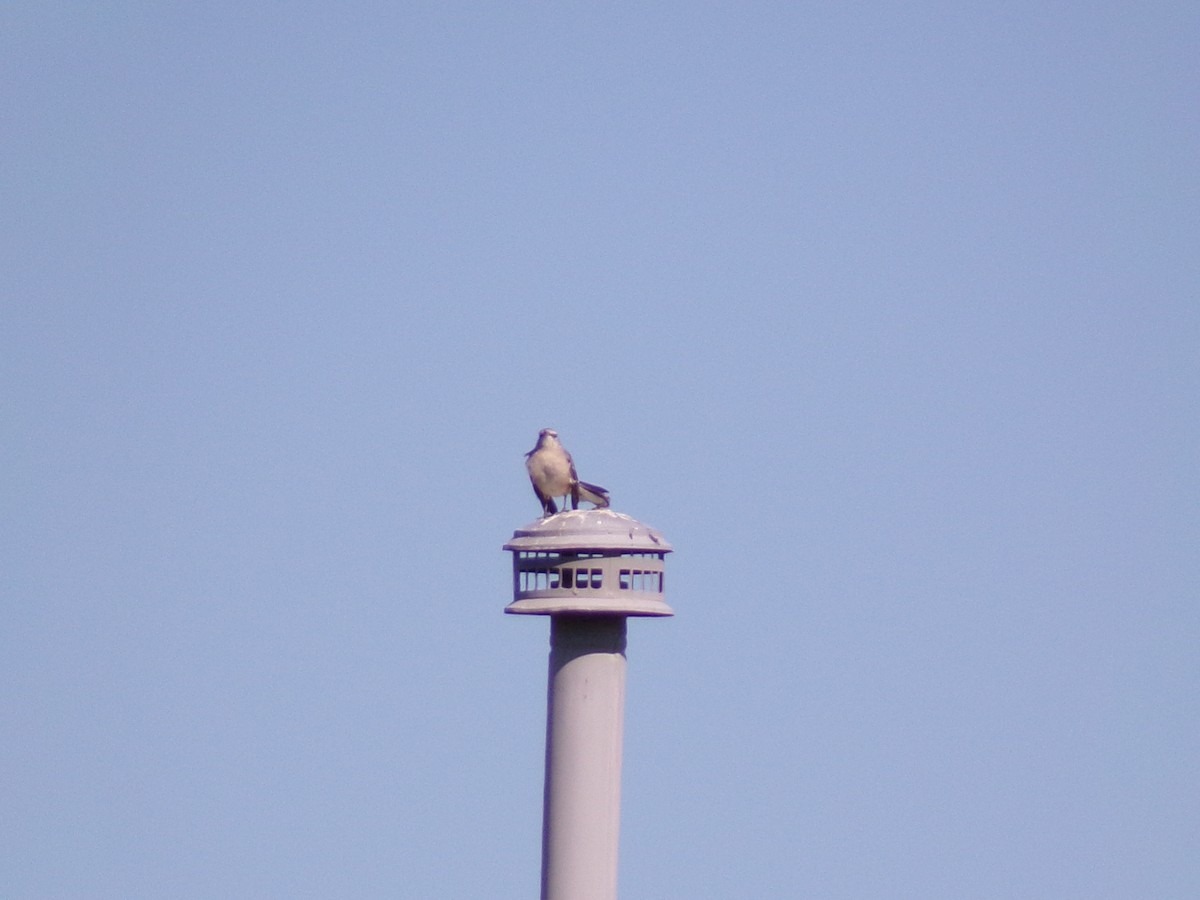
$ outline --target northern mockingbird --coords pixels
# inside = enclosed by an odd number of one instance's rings
[[[579,480],[571,455],[558,440],[557,431],[547,428],[541,430],[535,448],[526,454],[527,460],[526,465],[534,491],[543,506],[544,516],[554,515],[558,510],[553,498],[570,495],[572,509],[577,509],[581,499],[591,502],[598,508],[609,507],[609,495],[605,489]]]

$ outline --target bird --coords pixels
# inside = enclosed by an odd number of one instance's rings
[[[607,490],[596,485],[579,481],[571,454],[562,445],[555,430],[546,427],[539,432],[537,445],[526,454],[526,466],[534,491],[542,505],[545,518],[559,512],[553,498],[570,495],[572,509],[577,509],[581,499],[590,502],[597,508],[609,507],[610,498]]]

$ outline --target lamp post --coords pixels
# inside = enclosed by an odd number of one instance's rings
[[[664,559],[672,548],[658,532],[629,517],[607,509],[565,511],[518,529],[504,549],[513,552],[513,598],[505,613],[551,616],[542,854],[542,900],[616,900],[623,720],[626,672],[626,619],[631,616],[658,617],[674,615],[664,600]]]

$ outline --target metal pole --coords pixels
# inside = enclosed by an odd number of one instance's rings
[[[626,668],[626,619],[622,615],[552,615],[549,673],[543,832],[542,900],[616,900],[621,767]]]

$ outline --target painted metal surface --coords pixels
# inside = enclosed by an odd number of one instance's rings
[[[616,900],[623,727],[626,672],[626,633],[628,616],[673,616],[665,600],[665,556],[673,550],[660,533],[627,516],[608,509],[568,511],[545,517],[517,530],[504,548],[513,554],[513,599],[505,612],[551,616],[551,644],[548,681],[542,864],[542,900]]]
[[[502,549],[516,551],[527,550],[602,549],[632,552],[639,551],[670,552],[674,549],[658,531],[626,515],[610,509],[590,509],[566,511],[536,520],[516,530],[512,538]]]
[[[513,602],[506,608],[507,613],[544,615],[569,614],[648,616],[670,616],[674,613],[664,600],[665,556],[673,549],[659,532],[621,513],[604,509],[569,511],[546,517],[517,530],[504,548],[513,553]]]
[[[551,628],[543,833],[542,900],[615,900],[617,893],[620,790],[626,669],[625,647],[626,620],[619,616],[554,616]]]

